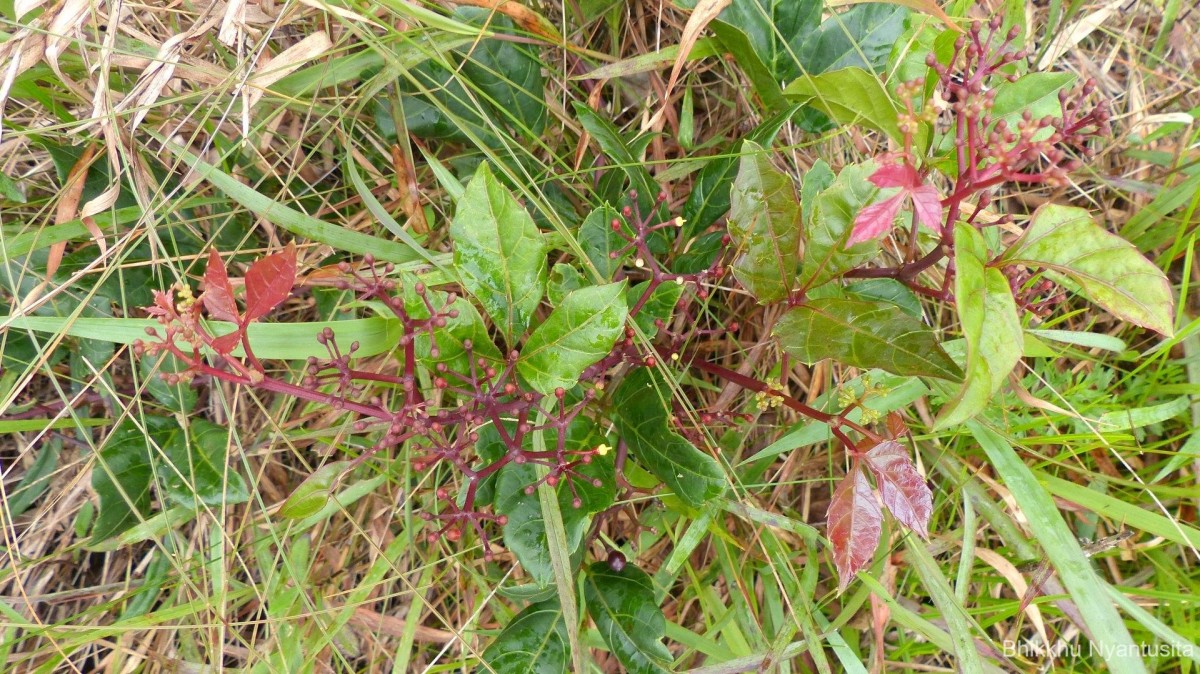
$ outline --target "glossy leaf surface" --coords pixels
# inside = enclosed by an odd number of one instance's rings
[[[628,311],[625,301],[625,282],[597,286],[589,286],[569,293],[544,322],[533,331],[521,352],[517,368],[535,390],[547,395],[553,394],[556,388],[569,389],[577,383],[579,375],[588,367],[609,353],[618,338],[622,335]]]
[[[1000,270],[986,266],[989,256],[987,245],[980,233],[969,225],[958,223],[955,234],[955,302],[967,347],[965,377],[962,387],[955,397],[943,407],[936,426],[942,428],[963,422],[982,411],[995,393],[999,390],[1022,355],[1024,340],[1015,302],[1008,280]]]
[[[903,134],[899,131],[898,120],[899,108],[876,74],[858,67],[850,67],[814,75],[801,75],[784,89],[784,93],[789,99],[807,104],[821,111],[835,121],[844,124],[857,124],[880,131],[897,141],[903,141]]]
[[[863,265],[875,257],[880,246],[874,239],[848,246],[856,216],[876,195],[879,189],[867,179],[875,170],[874,162],[845,167],[827,188],[812,196],[813,190],[829,179],[824,167],[814,166],[815,176],[804,178],[814,182],[813,188],[804,188],[804,200],[812,202],[812,221],[806,229],[802,271],[797,286],[802,289],[821,285],[837,277],[850,269]]]
[[[668,326],[683,291],[683,285],[671,282],[666,282],[657,286],[635,316],[634,321],[648,337],[653,338],[659,331],[654,321],[661,320]],[[629,289],[627,293],[627,303],[632,309],[650,287],[650,281],[644,281]]]
[[[245,313],[243,319],[245,323],[255,321],[269,313],[289,296],[296,280],[296,253],[294,244],[289,244],[283,251],[262,257],[253,263],[247,271],[245,277]]]
[[[205,271],[204,278],[205,286],[201,298],[208,313],[214,319],[236,323],[240,321],[239,312],[227,274],[224,263],[215,249],[210,251],[208,264]]]
[[[613,404],[617,411],[616,423],[619,434],[628,444],[633,455],[639,463],[665,483],[683,501],[695,508],[725,492],[725,478],[722,470],[714,459],[701,451],[669,427],[667,405],[671,390],[649,369],[640,369],[627,376],[613,396]]]
[[[579,243],[590,261],[604,280],[611,280],[616,270],[620,268],[628,252],[623,256],[615,259],[609,256],[627,244],[612,228],[611,223],[615,220],[627,228],[617,209],[606,204],[593,210],[580,226],[578,237]]]
[[[113,430],[100,449],[91,477],[91,484],[99,499],[99,510],[92,532],[92,542],[97,543],[122,532],[150,515],[151,489],[153,474],[151,465],[152,441],[160,443],[169,440],[170,434],[179,428],[174,420],[155,416],[145,416],[143,428],[128,420]]]
[[[482,660],[495,674],[565,674],[569,671],[570,653],[567,634],[561,608],[557,599],[550,599],[528,606],[518,614],[483,653]]]
[[[532,219],[506,188],[496,180],[485,162],[479,168],[460,201],[449,231],[454,242],[454,262],[465,289],[477,299],[505,337],[509,346],[514,345],[527,326],[545,292],[547,246]]]
[[[245,502],[249,497],[245,482],[233,466],[227,466],[229,441],[228,429],[198,418],[190,422],[188,432],[174,431],[162,447],[168,463],[158,469],[160,493],[177,505],[193,508],[202,504],[217,507],[226,504]]]
[[[909,12],[904,8],[882,3],[871,3],[852,7],[848,10],[829,17],[822,22],[816,31],[805,37],[797,54],[806,71],[810,73],[821,73],[851,67],[857,67],[876,72],[882,69],[902,32]]]
[[[547,529],[538,493],[527,493],[527,488],[537,483],[537,474],[533,465],[510,463],[500,470],[495,481],[494,498],[496,512],[506,515],[508,520],[503,529],[505,547],[514,553],[523,567],[539,586],[548,586],[554,579],[551,554],[547,542]],[[566,483],[567,478],[563,477],[555,488],[563,521],[569,552],[577,549],[591,521],[591,515],[612,505],[616,493],[614,456],[611,452],[603,456],[593,456],[592,462],[576,466],[578,475],[571,476],[574,490]],[[591,422],[580,418],[571,425],[564,446],[565,450],[593,449],[604,440]],[[557,448],[557,432],[546,430],[546,441],[549,449]],[[480,435],[494,445],[500,438],[494,429],[489,436]],[[573,501],[576,495],[580,500],[578,508]]]
[[[839,592],[844,591],[857,572],[870,564],[874,556],[881,532],[882,514],[875,496],[862,469],[856,466],[840,482],[832,495],[827,517],[829,538],[839,578]]]
[[[828,358],[856,367],[884,369],[895,374],[930,376],[956,381],[961,375],[959,368],[939,345],[933,332],[918,319],[908,315],[892,304],[845,298],[825,298],[812,300],[787,312],[775,326],[773,333],[789,353],[809,364]]]
[[[630,187],[638,192],[638,202],[642,209],[643,216],[649,214],[658,193],[658,187],[638,154],[633,151],[633,143],[627,143],[613,123],[583,103],[577,102],[573,105],[579,122],[600,147],[601,150],[615,166],[625,173]]]
[[[667,672],[672,660],[671,654],[662,642],[665,631],[665,618],[655,599],[654,587],[651,577],[635,565],[627,563],[620,571],[614,571],[605,561],[591,565],[586,575],[583,588],[588,614],[595,623],[602,639],[630,674],[661,674]]]
[[[862,461],[874,476],[884,505],[900,523],[912,530],[923,538],[928,538],[928,528],[932,512],[932,493],[910,457],[907,449],[899,443],[891,440],[880,443],[866,452]]]
[[[544,129],[547,116],[547,108],[544,100],[545,86],[541,63],[537,57],[536,51],[515,41],[496,38],[485,38],[471,43],[463,52],[466,56],[462,63],[462,75],[484,94],[483,98],[495,108],[515,128],[530,137],[536,137]],[[484,8],[460,6],[454,13],[469,23],[485,27],[492,32],[516,34],[511,19]]]
[[[800,256],[800,208],[791,177],[773,165],[769,155],[757,144],[747,141],[743,146],[739,170],[731,191],[731,204],[728,228],[735,253],[731,267],[737,280],[763,304],[786,299],[794,280]]]
[[[1049,204],[1037,209],[1024,235],[1001,257],[1006,265],[1019,263],[1044,268],[1059,278],[1065,278],[1076,285],[1086,297],[1121,319],[1168,336],[1173,335],[1174,303],[1169,281],[1159,268],[1143,256],[1133,245],[1099,226],[1085,209]]]
[[[692,235],[700,233],[729,211],[731,198],[730,189],[738,171],[739,157],[734,148],[730,148],[727,155],[714,157],[707,162],[697,175],[682,212],[685,222],[685,231]],[[747,136],[747,140],[752,141],[765,148],[769,148],[781,127],[796,112],[794,107],[764,121]]]
[[[349,461],[334,461],[321,466],[311,473],[292,493],[285,501],[278,511],[279,516],[290,519],[303,519],[320,511],[330,501],[330,495],[336,481],[349,465]]]
[[[499,363],[503,359],[492,338],[482,317],[473,304],[463,297],[456,297],[454,302],[448,304],[449,293],[434,289],[426,289],[424,299],[414,289],[418,279],[414,276],[403,277],[405,309],[413,319],[427,319],[432,314],[426,300],[439,312],[444,308],[458,312],[457,316],[446,317],[446,326],[434,328],[432,338],[427,330],[421,330],[415,336],[414,349],[419,363],[431,371],[435,370],[438,364],[445,363],[450,370],[466,373],[470,371],[465,344],[470,340],[472,357]],[[438,351],[437,356],[432,355],[435,340]]]

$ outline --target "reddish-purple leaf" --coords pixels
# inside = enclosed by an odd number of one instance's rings
[[[865,475],[859,467],[855,466],[834,491],[828,511],[828,536],[833,548],[833,554],[839,577],[839,593],[845,589],[858,571],[867,566],[874,557],[881,531],[882,514],[875,496]]]
[[[218,353],[222,355],[226,355],[230,354],[240,341],[244,330],[240,329],[225,335],[213,339],[212,344],[212,348]]]
[[[290,244],[283,251],[262,258],[255,262],[246,273],[245,280],[246,289],[245,316],[243,324],[247,324],[266,315],[288,297],[295,283],[296,275],[296,255],[294,245]]]
[[[847,241],[847,247],[882,236],[892,229],[897,215],[903,203],[906,193],[902,191],[885,200],[862,209],[855,219],[852,232]]]
[[[941,233],[943,227],[941,198],[936,188],[928,185],[922,185],[910,191],[914,209],[918,222],[935,232]]]
[[[928,527],[932,512],[932,495],[925,481],[916,468],[904,446],[897,442],[888,440],[876,445],[865,454],[864,461],[875,477],[883,503],[897,520],[923,538],[928,538]]]
[[[895,219],[906,199],[910,198],[918,222],[939,234],[942,230],[942,209],[940,196],[936,188],[923,184],[921,175],[909,164],[884,163],[867,179],[879,188],[900,188],[899,192],[885,200],[862,209],[856,217],[851,235],[847,242],[847,247],[882,236],[892,229]]]
[[[921,185],[920,177],[914,168],[908,164],[885,163],[871,175],[868,179],[879,188],[900,187],[908,189],[914,189]]]
[[[209,260],[204,276],[204,291],[201,297],[204,305],[211,317],[221,321],[239,322],[238,310],[223,262],[216,250],[210,250]]]

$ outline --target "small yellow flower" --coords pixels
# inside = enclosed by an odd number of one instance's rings
[[[612,448],[606,444],[602,443],[595,448],[596,455],[600,456],[604,456],[611,451]]]
[[[182,314],[188,312],[195,303],[196,299],[193,294],[191,287],[185,283],[180,283],[175,286],[179,298],[176,304],[176,310]]]

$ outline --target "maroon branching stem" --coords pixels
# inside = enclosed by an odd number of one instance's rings
[[[627,234],[621,220],[614,218],[610,224],[613,232],[627,242],[625,246],[609,254],[611,259],[618,259],[629,253],[634,253],[634,267],[650,272],[647,287],[629,312],[631,316],[636,316],[654,293],[662,284],[670,282],[696,287],[695,296],[702,301],[708,298],[707,282],[718,280],[726,272],[721,263],[722,255],[718,254],[708,268],[692,274],[676,274],[665,271],[649,248],[649,238],[653,233],[663,230],[682,227],[685,223],[681,217],[654,224],[650,223],[659,206],[669,197],[664,191],[658,194],[651,215],[643,216],[638,203],[638,192],[632,189],[628,194],[632,205],[622,208],[622,216],[631,223],[632,234]],[[727,236],[722,243],[728,246],[729,241]]]
[[[883,440],[880,435],[861,425],[848,419],[844,416],[848,409],[836,414],[820,411],[758,380],[721,366],[698,359],[683,359],[686,363],[695,369],[715,375],[749,390],[779,399],[783,405],[806,417],[827,425],[842,444],[853,454],[858,454],[857,444],[842,429],[851,429],[876,442]]]
[[[1091,79],[1074,90],[1059,92],[1061,114],[1035,119],[1027,109],[1012,128],[1007,118],[993,118],[996,90],[988,88],[989,83],[1001,80],[1016,81],[1009,66],[1028,57],[1025,51],[1011,49],[1019,30],[1015,27],[1002,37],[999,33],[1002,21],[998,15],[985,28],[977,21],[966,34],[958,38],[950,65],[941,64],[930,54],[926,64],[938,74],[937,91],[953,117],[957,170],[950,193],[941,200],[945,216],[939,244],[918,258],[911,258],[894,267],[855,268],[844,275],[849,278],[895,278],[921,294],[940,299],[949,299],[949,273],[941,290],[927,288],[915,281],[920,274],[953,254],[953,227],[960,219],[977,227],[977,217],[994,198],[993,191],[1004,184],[1061,186],[1067,183],[1067,175],[1093,154],[1089,140],[1109,135],[1109,112],[1103,100],[1084,113],[1082,102],[1096,90]],[[903,84],[898,91],[907,111],[900,116],[900,126],[905,135],[905,161],[911,161],[914,136],[923,123],[933,127],[942,112],[935,100],[928,100],[921,111],[913,110],[913,98],[925,90],[923,79]],[[970,214],[964,217],[964,207],[971,198],[977,200]],[[927,166],[919,172],[924,179],[933,170]]]
[[[610,225],[626,245],[610,254],[613,259],[632,256],[632,267],[619,273],[648,281],[629,313],[636,320],[661,285],[675,282],[685,288],[671,321],[655,319],[656,337],[648,354],[640,352],[632,325],[609,353],[581,373],[582,397],[572,403],[561,388],[549,396],[527,389],[516,373],[517,352],[490,358],[466,340],[444,359],[439,336],[458,315],[453,292],[439,300],[418,281],[405,289],[389,277],[396,269],[364,256],[362,272],[343,262],[335,286],[386,307],[399,320],[401,361],[395,373],[366,370],[351,364],[360,345],[341,349],[331,327],[317,335],[328,357],[308,359],[299,385],[271,376],[253,353],[242,323],[235,339],[213,335],[203,317],[208,300],[224,315],[237,314],[231,291],[197,300],[187,290],[178,297],[160,291],[148,311],[163,327],[147,331],[154,341],[134,343],[135,354],[169,352],[187,366],[182,372],[162,375],[172,384],[202,376],[353,412],[356,433],[382,426],[380,436],[350,466],[412,441],[413,467],[421,472],[443,464],[463,479],[463,489],[455,496],[445,485],[437,488],[438,513],[422,513],[440,526],[429,537],[458,540],[466,529],[474,530],[491,556],[488,525],[505,525],[504,516],[479,512],[476,503],[480,484],[507,465],[533,463],[548,469],[539,482],[526,486],[527,491],[566,480],[576,508],[583,506],[576,480],[596,482],[579,471],[608,447],[574,447],[567,441],[569,427],[592,408],[611,375],[625,367],[652,367],[671,360],[767,397],[805,417],[825,424],[854,457],[860,454],[851,432],[875,444],[883,437],[846,417],[854,405],[835,413],[820,411],[757,379],[710,362],[685,347],[696,337],[737,332],[737,323],[705,329],[692,314],[693,302],[704,301],[726,272],[724,250],[703,271],[685,274],[670,273],[650,250],[654,234],[683,226],[682,218],[653,221],[668,196],[660,192],[651,215],[642,215],[636,191],[629,194],[630,203]],[[948,264],[941,288],[924,287],[917,277],[954,254],[953,226],[961,219],[972,226],[1003,184],[1060,186],[1080,162],[1073,155],[1091,156],[1090,139],[1108,134],[1108,113],[1103,103],[1082,112],[1081,101],[1094,90],[1093,82],[1059,96],[1063,114],[1035,120],[1027,111],[1011,128],[1008,119],[993,119],[995,93],[987,83],[1015,77],[1005,71],[1026,54],[1010,49],[1015,32],[1000,39],[998,18],[985,31],[978,23],[956,42],[951,65],[927,61],[938,77],[937,88],[953,119],[957,169],[950,192],[942,200],[942,232],[936,247],[922,254],[917,245],[916,218],[901,262],[893,267],[854,269],[843,275],[849,278],[895,278],[925,296],[949,301],[953,268]],[[942,112],[932,99],[915,111],[913,102],[925,88],[920,80],[902,85],[899,92],[906,108],[899,121],[905,138],[902,160],[913,166],[914,137],[923,124],[933,126]],[[1045,281],[1036,281],[1020,270],[1005,268],[1019,305],[1037,314],[1047,312],[1061,299]],[[492,424],[505,450],[498,458],[483,460],[476,450],[482,428]],[[555,446],[541,452],[528,448],[530,433],[554,431]],[[623,473],[629,447],[617,439],[616,481],[629,493]],[[427,371],[438,397],[426,401],[417,377]],[[737,416],[701,413],[703,419],[734,422]],[[926,181],[933,169],[925,165],[917,174]],[[670,328],[676,318],[683,319],[678,333]],[[369,387],[378,387],[382,395],[369,396]],[[239,342],[245,355],[231,353]]]

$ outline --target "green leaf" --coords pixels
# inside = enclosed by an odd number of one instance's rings
[[[955,302],[967,347],[965,377],[961,391],[943,407],[935,428],[944,428],[961,423],[982,411],[992,396],[998,391],[1022,356],[1023,334],[1015,303],[1008,280],[1000,270],[986,266],[990,257],[984,237],[972,226],[961,222],[956,224],[955,239]]]
[[[302,323],[253,323],[248,326],[247,333],[256,357],[266,358],[304,360],[310,357],[327,357],[329,352],[316,341],[317,336],[326,326],[336,329],[339,341],[359,341],[360,349],[354,353],[356,357],[365,357],[393,350],[404,331],[399,319],[374,317],[363,319]],[[59,333],[128,345],[138,340],[149,340],[145,331],[147,327],[161,329],[161,325],[154,319],[120,318],[78,318],[47,316],[0,316],[0,322],[13,328],[52,333]],[[212,321],[207,323],[214,336],[232,333],[237,328],[231,323]],[[177,341],[185,351],[191,347],[184,342]],[[241,355],[242,351],[240,345],[232,354]]]
[[[738,169],[739,155],[731,147],[729,153],[711,158],[699,172],[694,181],[688,198],[683,207],[682,216],[685,220],[685,231],[689,237],[704,231],[730,209],[730,188]],[[792,106],[761,123],[745,139],[770,148],[782,125],[797,111],[798,106]]]
[[[550,302],[554,307],[560,305],[568,294],[587,285],[583,275],[574,266],[564,263],[556,263],[551,270],[548,278],[547,295]]]
[[[503,529],[505,546],[514,553],[523,567],[539,586],[546,586],[554,579],[551,552],[548,545],[546,523],[538,495],[526,490],[539,481],[534,465],[509,463],[498,472],[494,489],[495,510],[509,518]],[[565,483],[565,475],[555,489],[562,518],[568,552],[576,550],[585,535],[593,514],[609,507],[616,496],[614,457],[611,453],[594,457],[590,464],[581,464],[576,468],[578,475],[572,477],[574,491]],[[602,441],[592,422],[579,418],[570,426],[564,445],[565,450],[591,449]],[[557,448],[557,432],[546,430],[546,442]],[[579,507],[572,503],[577,493],[580,500]],[[511,433],[514,428],[506,426],[506,430]]]
[[[634,321],[649,338],[655,337],[659,331],[654,321],[661,320],[668,325],[683,291],[683,285],[672,282],[666,282],[657,286],[635,316]],[[627,293],[627,304],[633,308],[649,288],[651,282],[648,280],[631,287]]]
[[[718,22],[738,30],[775,81],[792,79],[801,71],[801,65],[797,61],[798,48],[801,42],[815,31],[820,23],[823,4],[816,0],[733,0],[720,13]],[[686,0],[683,5],[689,8],[695,7],[695,0]],[[720,37],[721,31],[713,31]]]
[[[828,163],[822,159],[817,159],[808,171],[803,174],[801,181],[802,226],[806,233],[813,229],[819,195],[834,184],[836,177]]]
[[[551,396],[557,388],[572,389],[583,371],[609,353],[618,338],[622,335],[628,311],[624,298],[625,282],[582,288],[568,294],[550,316],[533,331],[521,352],[516,368],[534,390]]]
[[[59,465],[58,461],[63,445],[62,439],[51,437],[39,447],[33,462],[15,486],[6,487],[5,506],[8,512],[7,517],[15,519],[22,514],[40,498],[54,482],[54,474]],[[36,419],[41,425],[34,425],[31,430],[42,432],[50,426],[45,419]]]
[[[138,358],[139,369],[144,380],[147,391],[168,409],[174,412],[186,414],[195,408],[199,395],[188,380],[173,384],[166,383],[159,374],[164,373],[178,373],[184,371],[187,366],[175,356],[165,351],[160,358]]]
[[[611,224],[615,219],[624,225],[624,220],[616,209],[606,204],[593,210],[580,226],[578,237],[579,244],[603,280],[610,281],[617,269],[621,267],[624,256],[615,259],[609,256],[626,245],[626,241],[613,231]]]
[[[809,365],[829,357],[843,364],[863,368],[879,368],[898,375],[929,376],[952,380],[962,377],[959,369],[937,342],[934,333],[919,320],[907,315],[893,304],[841,298],[824,298],[812,300],[787,312],[776,325],[773,331],[787,352]]]
[[[415,290],[417,280],[415,276],[404,274],[403,279],[405,309],[413,319],[427,319],[431,315],[426,299],[439,311],[444,307],[458,312],[458,316],[446,318],[446,325],[434,329],[432,338],[427,331],[420,331],[415,335],[414,346],[418,362],[430,371],[435,371],[438,364],[445,363],[450,371],[469,372],[465,342],[471,341],[473,358],[481,358],[498,363],[503,362],[503,358],[493,341],[483,320],[474,306],[463,297],[456,297],[453,303],[448,304],[449,292],[426,288],[424,300]],[[438,349],[438,355],[434,358],[432,350],[435,341]]]
[[[328,463],[320,467],[307,477],[292,493],[279,509],[278,516],[289,519],[303,519],[320,512],[330,500],[331,491],[351,462],[342,460]]]
[[[613,571],[607,563],[601,562],[591,566],[585,578],[584,589],[588,615],[592,617],[603,640],[630,674],[658,674],[667,672],[672,659],[671,654],[662,642],[665,632],[665,618],[655,599],[653,582],[650,576],[633,564],[628,564],[620,571]]]
[[[1109,431],[1141,428],[1155,424],[1163,423],[1186,412],[1191,405],[1190,397],[1186,396],[1181,396],[1170,401],[1149,406],[1125,409],[1104,413],[1099,419],[1097,425],[1101,431]]]
[[[854,6],[844,12],[832,15],[802,41],[797,56],[808,73],[820,73],[850,67],[857,67],[876,72],[883,69],[894,46],[904,30],[908,9],[894,4],[868,3]]]
[[[0,198],[7,201],[24,204],[27,200],[23,188],[5,173],[0,172]]]
[[[785,89],[784,93],[789,99],[808,104],[841,124],[859,124],[882,132],[901,143],[904,137],[898,125],[899,108],[879,79],[874,73],[855,67],[850,67],[815,75],[802,74]]]
[[[245,502],[250,498],[245,482],[235,469],[226,466],[230,441],[228,429],[204,420],[192,420],[189,426],[189,434],[175,433],[163,447],[168,464],[159,470],[161,494],[177,505],[194,508],[201,504],[215,506]]]
[[[1163,273],[1131,244],[1099,226],[1086,209],[1049,204],[1036,210],[1025,232],[1001,257],[1004,264],[1022,264],[1045,268],[1055,280],[1065,279],[1076,285],[1086,297],[1121,319],[1171,337],[1173,333],[1174,302],[1169,281]]]
[[[906,314],[919,319],[922,315],[922,307],[919,299],[913,291],[898,280],[889,278],[859,280],[844,287],[844,291],[851,296],[866,300],[877,300],[886,302],[896,305]]]
[[[468,143],[473,136],[487,146],[496,146],[498,140],[487,118],[497,114],[481,97],[470,95],[467,85],[474,89],[476,85],[463,76],[460,64],[450,60],[429,59],[404,70],[398,81],[400,91],[403,128],[409,133],[422,138],[449,140]],[[393,118],[393,108],[382,97],[374,100],[376,123],[382,133],[389,138],[396,137],[396,122]]]
[[[546,524],[537,493],[526,493],[526,489],[536,484],[538,479],[533,465],[509,463],[499,471],[495,488],[495,510],[508,518],[503,528],[504,546],[514,554],[528,575],[540,586],[544,587],[550,584],[554,579],[551,555],[547,539]],[[576,518],[572,523],[567,521],[568,512],[563,512],[563,524],[568,539],[582,534],[581,527],[584,520]]]
[[[630,143],[626,142],[615,125],[581,102],[574,102],[574,108],[580,123],[616,168],[624,172],[631,188],[638,192],[638,203],[644,215],[649,215],[652,211],[659,189],[650,174],[640,156],[634,153]]]
[[[753,40],[743,29],[720,20],[714,20],[708,26],[726,50],[732,54],[736,62],[752,85],[755,93],[762,99],[770,111],[784,111],[791,107],[780,86],[779,82],[783,79],[776,76],[770,64],[764,62],[762,58],[765,54],[756,47]]]
[[[1006,118],[1011,128],[1016,128],[1016,123],[1025,110],[1029,110],[1034,120],[1050,115],[1061,114],[1061,107],[1058,97],[1059,91],[1075,82],[1076,77],[1073,73],[1055,72],[1035,72],[1023,76],[1014,82],[1002,82],[995,87],[995,96],[991,112],[994,120]]]
[[[742,158],[731,192],[731,208],[728,223],[728,230],[736,252],[731,267],[736,278],[762,303],[779,301],[788,297],[800,259],[800,206],[791,177],[774,166],[762,147],[748,140],[742,147]]]
[[[467,56],[463,61],[461,71],[473,86],[484,93],[488,102],[513,122],[513,126],[531,138],[538,136],[544,129],[547,117],[542,66],[535,51],[514,41],[495,38],[485,38],[471,45],[465,52]],[[458,7],[453,15],[473,25],[485,26],[494,32],[514,34],[512,20],[487,9],[472,7]]]
[[[180,432],[174,420],[155,416],[145,416],[142,428],[128,419],[113,430],[97,454],[97,460],[92,472],[91,484],[99,499],[99,511],[92,533],[92,543],[98,543],[122,532],[150,515],[152,472],[151,460],[152,441],[160,446],[169,442],[171,434]]]
[[[825,169],[818,164],[805,177],[805,181],[814,181],[813,189],[803,189],[803,196],[806,202],[812,202],[812,221],[806,228],[802,271],[797,287],[806,289],[821,285],[874,258],[879,248],[878,240],[863,241],[847,248],[846,244],[853,230],[854,220],[860,210],[871,202],[880,191],[867,178],[876,168],[873,162],[845,167],[830,186],[822,190],[813,199],[812,192],[828,179]]]
[[[669,427],[666,403],[670,396],[670,391],[660,377],[646,369],[639,369],[626,377],[613,396],[613,405],[617,413],[616,426],[621,437],[627,442],[634,457],[673,491],[675,495],[690,506],[699,507],[707,501],[724,493],[726,484],[724,474],[719,464]]]
[[[454,242],[454,263],[460,274],[464,288],[478,299],[506,339],[509,346],[515,345],[542,299],[546,282],[546,256],[548,251],[543,237],[528,214],[494,177],[487,163],[483,163],[467,187],[450,226],[450,235]]]
[[[550,599],[530,606],[520,612],[504,629],[496,639],[483,653],[482,660],[495,674],[567,674],[570,657],[566,627],[558,599]]]
[[[725,231],[713,231],[694,239],[689,245],[686,251],[673,262],[671,269],[676,273],[687,274],[697,273],[708,269],[725,248],[723,241],[725,235]]]

